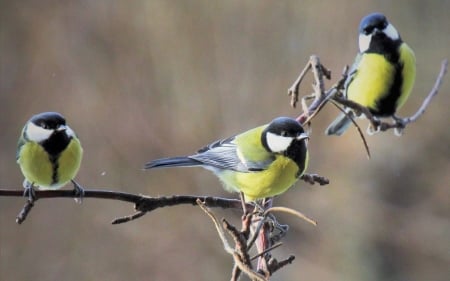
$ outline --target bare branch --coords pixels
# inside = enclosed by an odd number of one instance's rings
[[[313,185],[316,183],[317,183],[322,186],[325,185],[329,184],[330,180],[326,178],[317,174],[308,174],[304,173],[300,178],[302,180],[312,185]]]
[[[27,200],[26,204],[24,206],[18,215],[17,215],[16,219],[16,223],[20,224],[24,221],[34,205],[34,201],[30,200]]]
[[[331,78],[331,74],[320,62],[319,58],[316,56],[311,56],[310,61],[307,63],[312,66],[309,68],[313,69],[314,79],[315,80],[313,88],[314,88],[314,99],[307,108],[306,110],[304,109],[302,114],[297,117],[297,121],[303,124],[309,123],[314,116],[321,110],[328,100],[339,94],[342,89],[344,84],[347,77],[348,67],[344,68],[341,79],[327,91],[324,90],[324,85],[323,78],[324,74],[329,80]],[[297,91],[300,85],[296,85]],[[309,96],[305,97],[309,99]]]
[[[145,214],[159,208],[184,204],[193,205],[197,205],[196,201],[199,199],[209,207],[229,208],[242,209],[242,204],[240,200],[217,197],[203,196],[177,195],[166,197],[152,197],[115,191],[95,189],[84,189],[84,198],[110,199],[127,202],[135,204],[135,208],[138,212],[132,215],[114,219],[112,223],[115,224],[124,223],[141,217]],[[17,217],[17,223],[22,223],[33,206],[39,199],[54,198],[77,198],[80,196],[73,190],[35,190],[35,198],[33,203],[28,202]],[[23,189],[18,189],[14,190],[10,189],[0,189],[0,196],[17,197],[23,197]],[[248,208],[252,207],[252,205],[248,203]]]
[[[116,218],[110,223],[112,224],[120,224],[128,222],[139,218],[146,214],[147,212],[140,211],[131,215],[123,216],[125,217]]]
[[[262,256],[279,247],[283,245],[284,244],[280,242],[278,243],[277,243],[273,245],[269,248],[260,253],[259,253],[252,257],[251,258],[252,261],[256,259],[261,257]]]
[[[311,69],[314,73],[315,83],[313,87],[315,99],[312,103],[305,115],[308,116],[317,108],[320,103],[319,101],[324,94],[324,85],[323,78],[324,76],[329,79],[331,78],[331,72],[327,69],[321,64],[318,56],[312,55],[309,60],[307,64],[300,74],[298,78],[288,90],[288,95],[291,96],[291,106],[295,107],[298,100],[299,92],[299,87],[307,72]],[[317,104],[314,107],[313,104]]]
[[[218,233],[220,238],[221,238],[225,251],[230,254],[234,254],[234,251],[229,244],[225,236],[225,234],[221,225],[218,220],[215,216],[206,206],[206,204],[199,199],[197,199],[196,202],[201,209],[210,217],[214,224]]]
[[[271,259],[269,262],[269,269],[271,273],[272,274],[283,267],[287,265],[292,263],[295,258],[295,256],[291,255],[286,259],[279,262],[275,259]]]
[[[440,88],[443,82],[443,79],[448,69],[448,60],[446,59],[441,62],[441,66],[440,71],[433,87],[427,96],[422,103],[422,104],[416,112],[416,113],[409,117],[403,118],[394,117],[394,123],[384,123],[379,124],[380,131],[385,131],[392,128],[397,129],[404,129],[407,124],[414,122],[424,113],[426,109],[429,105],[434,97],[438,94]]]
[[[416,113],[412,116],[408,118],[408,123],[416,121],[425,111],[427,107],[431,101],[433,97],[437,95],[440,88],[443,82],[443,79],[448,69],[448,60],[446,59],[441,62],[441,68],[438,76],[432,89],[429,94],[423,102],[421,106]]]
[[[288,90],[288,94],[291,98],[291,106],[295,108],[298,101],[299,91],[299,87],[306,74],[311,68],[311,57],[309,61],[298,77],[291,87]]]
[[[252,269],[251,260],[248,251],[246,240],[249,236],[238,230],[224,219],[222,219],[222,224],[220,224],[218,220],[214,214],[206,207],[205,203],[198,199],[197,198],[196,202],[206,214],[210,217],[214,224],[221,240],[223,245],[226,252],[232,255],[235,265],[232,272],[232,280],[238,280],[241,271],[246,274],[253,280],[263,281],[268,280]],[[224,230],[226,230],[232,237],[235,243],[235,248],[233,249],[229,244],[228,240],[226,239]],[[247,215],[251,217],[251,214]]]

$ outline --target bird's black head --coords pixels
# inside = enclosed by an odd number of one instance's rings
[[[297,176],[301,175],[305,169],[308,155],[307,148],[307,142],[308,136],[299,122],[294,119],[286,117],[278,117],[271,122],[265,129],[262,134],[261,139],[263,145],[267,151],[278,154],[281,154],[293,160],[299,168]]]
[[[65,118],[60,114],[56,112],[45,112],[33,116],[26,125],[23,136],[26,140],[38,143],[48,152],[51,157],[56,156],[66,148],[75,134],[66,124]]]
[[[268,151],[276,153],[282,153],[286,152],[293,142],[304,142],[308,137],[300,123],[294,119],[286,117],[278,117],[271,122],[265,129],[262,134],[261,139],[263,145]]]
[[[47,130],[55,130],[62,126],[66,125],[66,121],[64,117],[60,114],[56,112],[44,112],[35,115],[29,120],[35,125]]]
[[[376,53],[384,55],[389,61],[396,61],[398,58],[398,48],[402,42],[399,33],[383,14],[379,13],[372,13],[362,19],[359,28],[359,47],[360,53]]]
[[[381,31],[385,29],[388,25],[389,23],[387,19],[383,14],[379,13],[373,13],[368,15],[361,20],[359,28],[359,33],[367,35],[371,34],[376,30]]]

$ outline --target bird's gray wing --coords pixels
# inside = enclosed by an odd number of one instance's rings
[[[199,150],[197,154],[189,156],[189,158],[202,162],[205,166],[209,166],[221,170],[231,170],[239,172],[252,172],[265,170],[274,160],[274,158],[272,158],[262,162],[256,162],[248,161],[239,157],[237,144],[234,142],[235,136],[227,139],[219,140]]]
[[[16,153],[16,161],[18,161],[20,156],[21,148],[22,150],[23,145],[25,145],[27,140],[27,137],[25,133],[26,126],[22,131],[21,136],[18,141]]]
[[[353,80],[354,79],[358,69],[362,56],[359,52],[348,72],[348,75],[346,80],[344,84],[345,94],[346,98],[347,96],[347,90],[349,85]]]

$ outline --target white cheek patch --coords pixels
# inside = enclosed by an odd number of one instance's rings
[[[68,126],[66,126],[66,134],[70,137],[74,137],[75,135],[74,131]]]
[[[369,34],[369,35],[360,34],[359,37],[359,49],[360,53],[363,53],[369,49],[370,44],[372,36],[372,35]]]
[[[38,126],[31,122],[27,125],[26,132],[26,137],[30,140],[36,142],[41,142],[49,138],[53,132],[52,130],[48,130]]]
[[[272,152],[278,153],[287,150],[287,149],[294,139],[295,138],[289,137],[285,137],[268,132],[266,135],[267,144],[269,148]]]
[[[393,40],[398,40],[399,38],[399,34],[398,32],[392,24],[388,24],[388,25],[383,31],[387,36]]]

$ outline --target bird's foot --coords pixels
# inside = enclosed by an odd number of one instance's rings
[[[25,180],[23,184],[25,190],[24,191],[23,195],[24,197],[28,197],[28,201],[31,203],[32,203],[36,200],[36,196],[34,188],[34,185],[26,180]]]
[[[406,126],[406,123],[403,118],[393,115],[392,117],[395,123],[396,127],[394,129],[394,134],[397,136],[402,136],[404,130]]]
[[[72,184],[73,182],[74,188],[75,197],[74,199],[76,203],[81,204],[83,200],[85,192],[82,186],[78,184],[75,180],[71,180]]]
[[[272,244],[273,244],[281,240],[287,233],[289,229],[289,225],[284,224],[280,224],[277,220],[276,217],[271,214],[270,214],[267,219],[268,224],[269,222],[270,228],[270,239],[272,240]]]
[[[381,130],[381,124],[380,120],[374,117],[374,122],[371,122],[368,127],[366,131],[368,135],[372,136],[373,135],[380,132]]]

